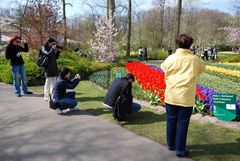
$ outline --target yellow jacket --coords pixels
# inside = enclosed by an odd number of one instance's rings
[[[205,63],[197,56],[192,54],[191,50],[179,48],[176,52],[177,53],[173,54],[167,58],[161,66],[162,69],[165,73],[166,88],[165,95],[165,103],[178,106],[189,107],[193,106],[195,103],[195,98],[197,79],[201,73],[203,73],[205,69]]]

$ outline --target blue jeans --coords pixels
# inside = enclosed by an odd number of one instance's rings
[[[75,93],[74,91],[72,92],[67,92],[65,96],[61,99],[57,101],[58,106],[57,106],[60,110],[64,110],[70,108],[70,109],[75,107],[76,105],[77,107],[77,102],[75,98]]]
[[[26,82],[26,75],[24,67],[24,65],[12,65],[11,67],[13,78],[13,83],[15,90],[15,94],[19,94],[20,95],[21,93],[19,81],[19,73],[21,77],[21,81],[22,89],[23,93],[27,93],[28,91],[27,85]]]
[[[186,144],[188,128],[193,108],[191,107],[183,107],[174,105],[166,104],[167,120],[167,145],[170,151],[171,150],[176,150],[176,154],[181,155],[185,155],[186,149]]]
[[[133,102],[131,106],[131,113],[138,113],[136,112],[140,111],[141,107],[141,105],[137,103],[135,103]]]

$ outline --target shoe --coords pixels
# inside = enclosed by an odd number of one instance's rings
[[[170,147],[166,144],[165,146],[168,150],[173,151],[175,151],[175,147]]]
[[[50,98],[44,98],[45,103],[46,102],[50,102]]]
[[[184,154],[176,154],[177,156],[181,158],[184,157],[188,157],[189,155],[189,151],[190,150],[186,149]]]
[[[57,107],[56,111],[58,115],[62,115],[64,112],[58,108]]]
[[[23,96],[20,94],[15,95],[18,97],[19,97]]]
[[[29,91],[28,91],[23,94],[33,94],[33,92]]]
[[[69,111],[79,111],[80,110],[78,106],[73,107],[75,108],[70,108]]]

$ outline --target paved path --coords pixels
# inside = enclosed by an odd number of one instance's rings
[[[47,105],[40,96],[24,96],[20,98],[16,97],[12,94],[12,86],[10,86],[0,83],[0,161],[186,161],[190,161],[190,159],[180,159],[176,157],[174,152],[167,151],[164,147],[145,138],[137,135],[125,129],[82,111],[76,112],[72,112],[67,115],[61,116],[57,115],[53,110],[49,109]]]

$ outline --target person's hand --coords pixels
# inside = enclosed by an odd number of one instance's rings
[[[57,46],[58,45],[53,45],[52,48],[53,49],[55,50]]]
[[[81,76],[78,74],[76,74],[75,78],[80,79],[81,79]]]
[[[22,53],[20,52],[18,52],[16,56],[19,57],[20,57]]]

